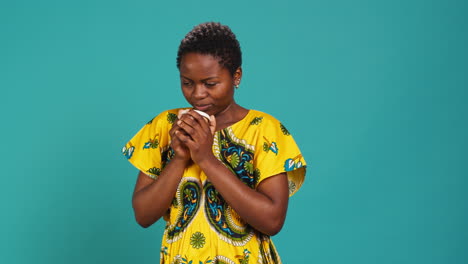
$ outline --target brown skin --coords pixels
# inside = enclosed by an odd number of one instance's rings
[[[196,163],[204,172],[208,178],[229,205],[238,213],[241,218],[258,231],[268,235],[274,235],[280,231],[284,223],[289,198],[287,177],[285,173],[279,174],[262,181],[256,189],[252,189],[243,183],[222,163],[215,157],[212,151],[213,139],[213,132],[227,127],[241,120],[249,112],[234,101],[234,85],[238,85],[242,76],[242,71],[240,67],[232,76],[226,68],[222,67],[213,56],[194,53],[188,53],[181,59],[180,70],[182,91],[186,99],[194,108],[208,113],[211,117],[211,121],[207,122],[198,113],[191,111],[180,117],[178,121],[169,132],[172,139],[171,146],[174,150],[175,156],[155,181],[140,171],[133,195],[133,204],[136,220],[143,227],[149,227],[166,213],[175,194],[183,173],[184,168],[192,162]]]

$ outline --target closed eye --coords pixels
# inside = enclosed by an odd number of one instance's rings
[[[205,86],[210,87],[212,87],[216,85],[218,83],[214,82],[207,82],[206,81]]]

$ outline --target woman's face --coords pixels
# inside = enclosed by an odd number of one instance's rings
[[[239,81],[230,74],[229,70],[219,64],[217,59],[210,55],[205,55],[197,53],[188,53],[182,57],[179,69],[180,73],[182,91],[187,101],[196,109],[207,113],[210,115],[217,115],[230,107],[234,103],[234,83]],[[236,72],[235,77],[240,76]]]

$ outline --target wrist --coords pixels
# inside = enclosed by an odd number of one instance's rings
[[[205,156],[203,159],[199,160],[196,162],[199,167],[203,170],[208,166],[212,165],[220,161],[213,155],[215,154],[211,153],[210,154]]]
[[[175,162],[178,163],[179,163],[179,165],[185,166],[184,167],[188,165],[191,161],[190,157],[186,157],[179,155],[175,154],[175,156],[170,160]]]

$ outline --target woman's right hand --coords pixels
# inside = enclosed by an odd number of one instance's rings
[[[174,158],[180,159],[188,162],[191,158],[190,153],[190,151],[187,146],[186,146],[180,141],[176,135],[178,133],[184,133],[176,123],[175,122],[169,133],[171,137],[171,141],[170,145],[173,150],[174,150],[175,156]]]
[[[171,138],[171,142],[170,145],[172,149],[173,149],[175,154],[175,158],[183,160],[188,162],[191,158],[189,149],[184,143],[180,141],[176,135],[176,133],[185,133],[177,124],[175,121],[169,133]],[[185,113],[189,111],[188,109],[181,109],[178,114],[178,118],[179,118]]]

